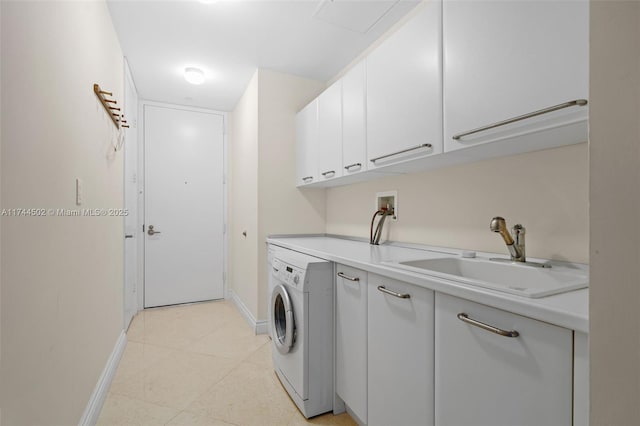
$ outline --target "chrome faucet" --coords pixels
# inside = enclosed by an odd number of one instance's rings
[[[370,244],[375,245],[379,245],[379,241],[381,236],[384,223],[387,216],[394,216],[394,211],[388,204],[386,208],[382,208],[374,213],[371,221],[370,230]],[[381,217],[377,224],[375,232],[373,230],[375,219],[379,214]]]
[[[496,261],[503,261],[520,262],[530,266],[545,267],[551,267],[550,265],[526,261],[525,246],[525,227],[520,224],[516,224],[512,229],[511,234],[507,229],[505,218],[499,217],[494,217],[490,223],[490,230],[501,235],[510,253],[510,260],[497,258],[489,259]]]
[[[490,227],[491,231],[498,233],[501,235],[509,251],[511,257],[511,261],[518,262],[526,262],[525,249],[525,228],[520,224],[515,225],[512,230],[513,236],[508,232],[505,219],[501,217],[495,217],[491,220]]]

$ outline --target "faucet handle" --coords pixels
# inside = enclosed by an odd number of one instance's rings
[[[525,240],[526,229],[523,225],[519,224],[517,224],[513,226],[512,231],[512,235],[516,246],[520,249],[524,250],[524,246]]]
[[[525,236],[526,230],[524,226],[520,224],[516,224],[512,229],[513,239],[515,240],[514,243],[517,249],[518,256],[518,261],[522,262],[526,262],[526,256],[525,249],[526,251],[525,242]]]
[[[516,237],[519,235],[523,235],[526,233],[526,229],[523,225],[519,224],[517,224],[513,226],[512,231],[513,236]]]

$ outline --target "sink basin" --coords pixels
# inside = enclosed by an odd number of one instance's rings
[[[588,287],[588,274],[584,271],[561,266],[550,268],[542,268],[520,265],[513,263],[501,263],[483,259],[447,258],[415,260],[393,263],[398,267],[416,272],[452,279],[470,284],[505,292],[533,298],[537,298]]]

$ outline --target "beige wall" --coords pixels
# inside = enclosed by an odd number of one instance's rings
[[[258,310],[258,299],[256,287],[257,277],[257,270],[254,265],[258,265],[258,99],[258,71],[256,71],[247,88],[230,117],[229,149],[230,153],[229,169],[230,173],[229,202],[229,227],[230,231],[229,242],[229,287],[255,316]],[[246,237],[242,235],[246,231]]]
[[[231,117],[232,127],[230,138],[231,156],[230,220],[232,224],[230,239],[230,288],[241,300],[257,320],[267,319],[267,299],[266,250],[265,241],[268,235],[278,233],[323,233],[325,228],[325,196],[323,190],[301,191],[295,188],[295,114],[324,89],[325,83],[280,73],[261,69],[256,72]],[[247,230],[247,238],[242,236],[243,230]]]
[[[483,161],[429,172],[390,177],[359,184],[327,189],[327,232],[368,238],[371,217],[374,211],[376,192],[397,190],[399,211],[397,222],[385,222],[385,237],[391,240],[505,253],[506,248],[500,237],[489,230],[489,223],[492,217],[499,215],[505,217],[508,227],[521,222],[527,229],[526,239],[528,256],[588,263],[588,172],[587,147],[585,143],[572,146]]]
[[[591,3],[590,78],[590,214],[591,222],[590,243],[590,329],[591,425],[640,425],[640,318],[637,314],[640,307],[640,230],[638,223],[640,216],[640,49],[640,3],[635,1],[595,1]]]
[[[302,191],[295,188],[295,114],[324,89],[325,85],[321,82],[261,69],[259,73],[259,139],[258,190],[259,210],[258,221],[259,225],[258,240],[258,319],[267,319],[268,293],[265,239],[271,234],[294,233],[323,233],[325,229],[325,195],[323,190]]]
[[[84,179],[86,208],[121,208],[123,204],[123,152],[113,155],[111,144],[116,129],[93,94],[93,82],[113,92],[116,99],[123,100],[123,56],[104,2],[1,2],[2,82],[2,133],[1,196],[3,208],[75,208],[75,178]],[[4,217],[2,221],[1,310],[2,337],[1,395],[2,423],[7,425],[34,424],[77,424],[122,329],[123,319],[123,219],[116,217]]]

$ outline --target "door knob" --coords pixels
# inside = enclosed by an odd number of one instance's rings
[[[153,235],[161,233],[162,232],[156,231],[155,232],[154,227],[153,225],[149,225],[148,230],[147,232],[149,236],[153,236]]]

